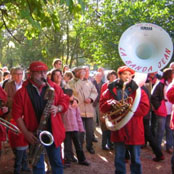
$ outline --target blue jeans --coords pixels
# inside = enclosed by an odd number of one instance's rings
[[[57,149],[53,143],[51,146],[45,147],[46,148],[50,163],[52,171],[52,174],[63,174],[63,166],[61,158],[61,149],[59,146]],[[33,174],[45,174],[44,157],[44,155],[42,154],[39,161],[38,161],[37,165],[33,167]]]
[[[164,134],[166,121],[166,117],[160,116],[156,116],[157,125],[156,138],[155,136],[157,144],[160,149],[161,149],[161,145]]]
[[[169,149],[173,147],[173,132],[170,127],[170,123],[171,115],[167,115],[166,120],[165,128],[166,130],[166,149]]]
[[[129,145],[127,146],[123,143],[114,143],[115,145],[115,174],[126,174],[125,158],[126,148],[129,150],[131,157],[131,162],[130,166],[131,174],[140,174],[142,173],[140,157],[140,147],[142,146],[138,145]]]
[[[27,153],[26,150],[14,150],[15,156],[14,172],[14,174],[20,174],[20,173],[21,167],[23,171],[24,170],[28,169],[27,157]]]

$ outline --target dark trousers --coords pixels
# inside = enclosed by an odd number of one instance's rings
[[[92,139],[93,139],[94,127],[93,122],[94,124],[93,119],[94,118],[83,118],[82,116],[82,120],[83,124],[86,134],[86,148],[89,149],[93,148]],[[78,134],[80,135],[80,142],[83,147],[85,133],[81,132],[83,133]]]
[[[19,174],[22,167],[22,170],[26,170],[28,167],[27,158],[27,154],[26,150],[17,150],[15,149],[14,151],[15,157],[14,172],[14,174]]]
[[[156,156],[157,157],[161,157],[163,155],[161,150],[158,146],[153,135],[152,134],[149,123],[149,119],[143,119],[144,126],[145,138],[149,143],[153,151]]]
[[[174,142],[173,137],[173,131],[170,127],[170,125],[171,115],[167,115],[166,120],[165,128],[166,132],[166,150],[169,149],[171,149],[173,146],[173,142],[174,144],[173,140]]]
[[[152,110],[151,115],[151,131],[153,136],[155,137],[156,135],[156,129],[157,125],[156,116],[154,112]]]
[[[105,148],[106,146],[106,144],[109,148],[113,145],[110,144],[112,144],[110,140],[111,135],[111,131],[109,130],[104,130],[102,133],[102,148]]]
[[[74,132],[66,132],[66,135],[64,143],[65,150],[64,148],[65,154],[65,160],[69,161],[70,162],[73,156],[72,145],[72,140],[75,147],[78,160],[80,162],[84,161],[86,159],[84,153],[82,149],[82,147],[79,140],[79,135],[77,131],[72,131]]]

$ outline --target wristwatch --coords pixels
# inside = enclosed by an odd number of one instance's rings
[[[58,112],[61,112],[63,108],[61,105],[56,106],[58,107]]]

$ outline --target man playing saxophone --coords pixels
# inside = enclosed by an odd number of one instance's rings
[[[136,109],[131,118],[123,127],[118,130],[112,131],[111,136],[111,141],[113,141],[115,145],[115,174],[126,174],[125,157],[126,149],[128,149],[130,153],[131,159],[130,169],[132,174],[135,173],[140,174],[142,173],[140,157],[140,148],[143,143],[144,145],[144,136],[143,117],[146,115],[150,108],[150,106],[147,94],[139,88],[137,84],[132,79],[133,74],[134,76],[134,71],[127,66],[123,66],[118,69],[117,73],[118,75],[118,79],[110,84],[106,90],[102,94],[100,98],[100,110],[104,113],[108,113],[114,109],[112,108],[118,109],[118,114],[124,115],[122,113],[122,108],[114,107],[117,106],[123,107],[124,102],[131,102],[124,104],[132,106],[135,101],[136,101],[138,96],[140,101],[138,104]],[[140,95],[136,95],[137,90],[140,90]],[[128,98],[132,98],[132,100],[127,100]],[[131,110],[131,108],[125,107],[126,108]],[[129,112],[125,111],[126,115]],[[116,113],[117,111],[112,111]]]
[[[27,142],[29,142],[32,146],[38,143],[38,137],[35,136],[35,133],[42,121],[41,119],[43,114],[43,111],[48,113],[50,115],[47,121],[47,130],[51,132],[54,138],[54,143],[49,146],[45,146],[50,162],[53,174],[63,174],[63,168],[61,158],[61,154],[60,145],[63,141],[65,137],[65,132],[60,113],[62,113],[66,111],[68,107],[69,103],[69,97],[65,95],[59,86],[49,80],[48,79],[47,84],[45,81],[48,68],[47,65],[40,61],[35,61],[31,63],[29,68],[30,72],[30,77],[23,84],[22,89],[18,90],[14,97],[12,109],[12,115],[21,131],[22,131]],[[37,162],[33,167],[33,174],[45,174],[44,157],[42,153]],[[46,108],[48,101],[44,97],[47,90],[51,86],[54,90],[54,100],[49,109],[49,111],[45,111],[45,106]]]

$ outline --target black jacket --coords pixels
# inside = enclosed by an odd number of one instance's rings
[[[151,96],[151,103],[155,109],[158,109],[161,104],[161,102],[164,98],[164,83],[160,82],[159,82],[155,88]]]

